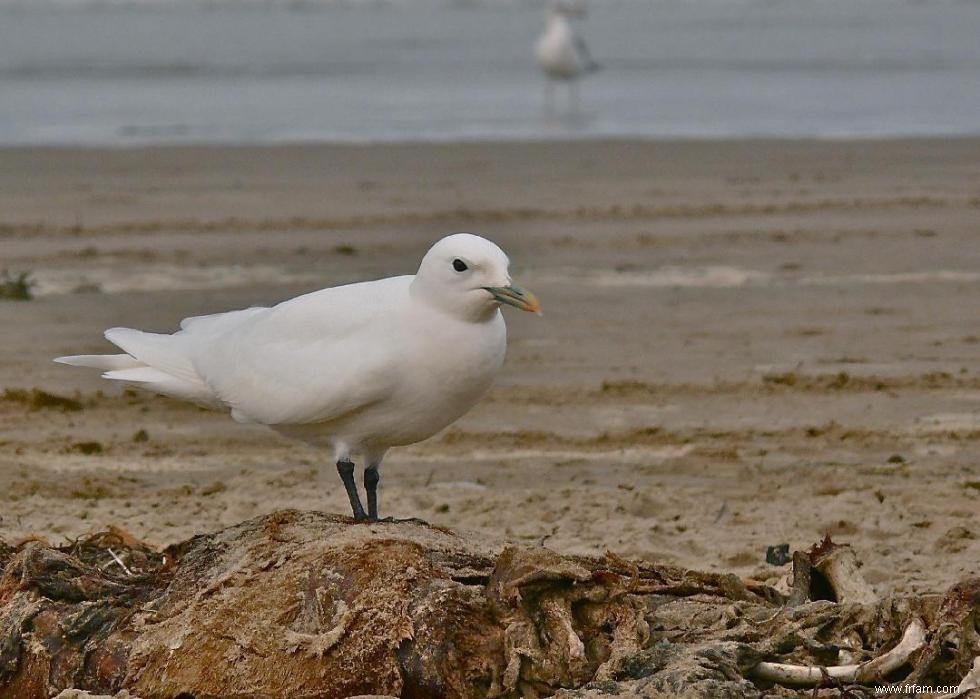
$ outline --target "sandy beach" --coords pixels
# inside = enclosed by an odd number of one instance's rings
[[[980,139],[894,141],[589,142],[434,145],[4,149],[0,153],[0,269],[30,273],[37,284],[32,301],[0,301],[0,539],[44,538],[54,543],[113,524],[159,546],[280,508],[349,511],[329,456],[172,400],[121,390],[89,372],[52,364],[55,355],[110,351],[101,331],[117,325],[171,332],[182,317],[278,301],[315,288],[413,271],[429,244],[450,231],[469,230],[494,239],[511,255],[514,277],[539,295],[545,315],[508,314],[510,348],[505,370],[486,401],[440,436],[389,455],[382,475],[382,512],[578,553],[605,551],[771,580],[786,572],[763,561],[767,545],[807,547],[826,533],[857,548],[867,578],[880,592],[937,590],[975,571],[980,555],[980,243]]]

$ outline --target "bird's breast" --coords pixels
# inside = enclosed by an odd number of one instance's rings
[[[542,36],[537,45],[536,51],[539,62],[546,73],[555,78],[571,78],[578,74],[580,66],[571,35],[563,31],[548,31]]]
[[[409,388],[414,395],[427,395],[449,401],[454,396],[467,396],[475,391],[480,392],[486,389],[502,365],[506,349],[506,330],[499,312],[495,319],[487,323],[454,322],[445,324],[434,324],[424,333],[414,333],[408,350],[414,370],[405,374]]]
[[[506,330],[501,316],[488,323],[434,323],[423,333],[413,332],[404,342],[405,371],[401,372],[402,378],[389,400],[393,410],[404,417],[393,436],[400,443],[410,443],[427,438],[452,423],[466,412],[486,393],[502,365],[506,351]]]

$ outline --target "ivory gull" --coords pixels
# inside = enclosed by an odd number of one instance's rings
[[[128,328],[110,328],[104,335],[125,354],[64,356],[55,362],[101,369],[103,377],[217,410],[227,410],[236,422],[263,424],[288,437],[331,450],[356,520],[378,520],[377,493],[380,463],[390,447],[414,443],[430,437],[462,416],[486,393],[505,358],[506,330],[500,304],[538,313],[541,305],[533,294],[511,283],[508,257],[490,240],[461,232],[441,239],[424,255],[417,273],[319,290],[275,305],[186,318],[174,334],[156,334]],[[362,507],[354,477],[354,456],[363,457],[367,511]]]

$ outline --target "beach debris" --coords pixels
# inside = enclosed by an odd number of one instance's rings
[[[793,562],[791,592],[785,606],[792,607],[800,606],[817,597],[813,592],[813,567],[809,556],[805,552],[795,551],[792,557]]]
[[[10,300],[25,301],[34,299],[33,289],[37,285],[30,272],[11,273],[8,269],[0,270],[0,300]]]
[[[795,551],[788,596],[764,582],[731,574],[695,571],[607,552],[603,557],[565,556],[540,546],[518,546],[415,522],[355,523],[350,517],[289,510],[267,515],[157,551],[117,527],[56,547],[37,539],[0,547],[0,696],[48,697],[64,690],[79,696],[308,696],[345,698],[353,696],[500,697],[774,697],[816,692],[823,697],[871,697],[874,687],[912,685],[958,687],[949,697],[964,696],[980,683],[980,577],[963,580],[942,594],[876,596],[858,572],[856,551],[826,539],[808,551]]]
[[[767,564],[775,566],[783,566],[791,560],[789,543],[768,546],[766,550],[765,559]]]
[[[6,388],[0,396],[0,400],[23,405],[33,411],[48,409],[53,409],[65,412],[75,412],[83,409],[83,403],[76,398],[72,398],[55,394],[36,388],[30,389]]]
[[[976,689],[980,689],[980,655],[974,661],[972,668],[953,692],[942,696],[948,699],[954,699],[965,696]]]
[[[128,576],[132,576],[133,574],[126,565],[123,561],[111,548],[107,548],[107,552],[110,554],[114,561],[114,562],[118,564]]]
[[[105,449],[101,443],[97,441],[82,441],[72,443],[66,450],[67,452],[74,453],[78,453],[84,455],[96,455],[104,453]]]
[[[201,489],[200,494],[204,496],[210,496],[221,493],[227,490],[227,486],[221,481],[215,481]]]
[[[52,699],[141,699],[135,695],[131,694],[127,690],[122,690],[112,695],[98,694],[93,694],[85,690],[73,688],[63,690]]]
[[[877,600],[877,596],[871,586],[865,580],[859,569],[859,563],[855,552],[851,546],[835,544],[828,535],[824,540],[812,548],[809,555],[811,565],[818,571],[828,583],[836,601],[842,603],[872,604]]]
[[[891,673],[906,663],[913,653],[925,646],[925,629],[921,620],[915,619],[908,626],[902,638],[894,648],[880,656],[860,664],[854,664],[831,666],[807,666],[768,662],[761,662],[753,668],[752,675],[758,679],[781,684],[812,686],[820,684],[829,679],[850,683],[868,684],[882,681]]]

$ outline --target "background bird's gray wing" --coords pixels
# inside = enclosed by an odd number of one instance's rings
[[[601,66],[596,62],[594,61],[589,51],[585,42],[581,37],[576,35],[574,38],[574,44],[577,54],[587,70],[598,70]]]

